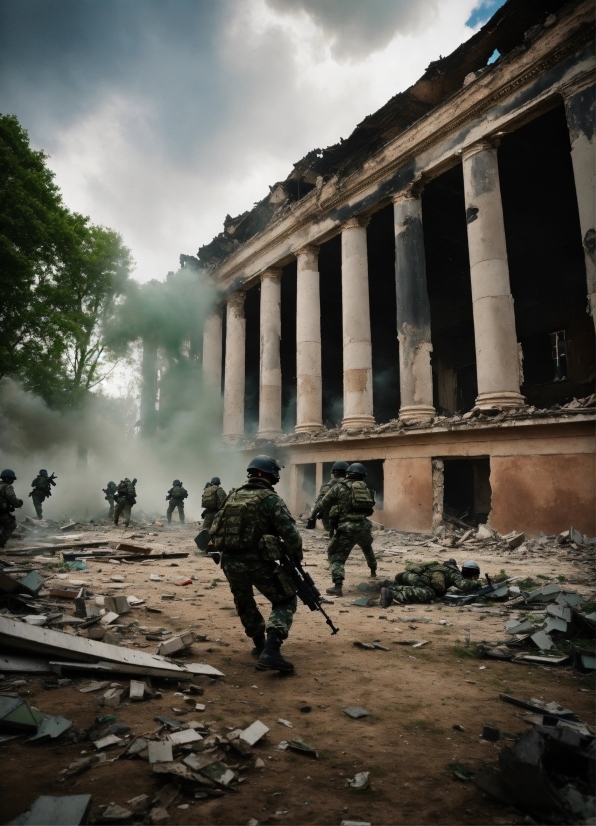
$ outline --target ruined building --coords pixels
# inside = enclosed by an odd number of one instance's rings
[[[289,502],[295,514],[302,511],[336,459],[366,462],[377,498],[376,520],[401,530],[428,532],[444,512],[472,524],[485,521],[501,532],[554,533],[570,526],[594,536],[594,346],[595,280],[594,167],[594,3],[588,0],[564,4],[555,0],[509,0],[482,29],[452,54],[431,64],[418,82],[359,124],[349,138],[332,147],[311,152],[249,212],[225,221],[223,232],[197,253],[222,294],[221,308],[209,318],[204,331],[202,359],[205,379],[223,393],[223,439],[247,450],[275,451],[285,463]]]

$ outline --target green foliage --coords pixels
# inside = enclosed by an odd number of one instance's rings
[[[539,583],[530,577],[528,577],[515,583],[522,591],[530,591],[535,589],[538,587]]]
[[[465,764],[460,762],[451,762],[448,767],[451,771],[454,777],[459,780],[465,782],[473,779],[475,775],[475,771]]]

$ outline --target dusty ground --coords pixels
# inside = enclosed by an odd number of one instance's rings
[[[191,550],[191,556],[174,564],[148,561],[119,566],[103,562],[89,563],[89,570],[52,578],[52,585],[82,579],[94,594],[133,594],[163,612],[157,615],[140,606],[124,619],[137,623],[124,630],[125,643],[153,652],[157,643],[147,642],[136,626],[160,626],[173,630],[191,629],[208,636],[208,641],[194,644],[188,658],[213,665],[226,674],[218,681],[200,677],[207,709],[203,716],[192,711],[185,718],[212,721],[219,730],[245,726],[260,718],[272,731],[253,750],[266,763],[263,769],[248,768],[238,792],[200,802],[181,795],[168,809],[171,824],[245,824],[252,817],[261,823],[338,824],[343,820],[388,824],[492,824],[523,823],[523,815],[484,796],[471,784],[455,780],[448,765],[456,760],[474,769],[495,761],[505,742],[491,743],[481,740],[482,725],[492,724],[509,733],[527,729],[518,709],[499,700],[499,692],[556,701],[574,710],[584,721],[594,725],[593,680],[566,668],[519,665],[469,657],[474,642],[502,640],[505,620],[519,615],[503,606],[461,609],[437,604],[385,609],[353,606],[358,584],[367,580],[368,570],[358,548],[348,562],[345,595],[327,608],[341,632],[333,638],[320,615],[300,606],[284,654],[296,664],[295,676],[284,677],[256,671],[225,580],[210,559],[194,555],[196,523],[184,528],[138,528],[120,532],[98,526],[98,536],[131,537],[158,550]],[[92,743],[30,747],[15,741],[0,746],[0,822],[6,823],[29,807],[38,796],[92,793],[96,815],[99,805],[114,802],[126,807],[128,800],[143,793],[153,796],[165,781],[152,776],[148,763],[140,759],[110,761],[68,781],[60,774],[72,761],[94,750]],[[562,550],[507,554],[456,549],[444,550],[441,557],[455,556],[460,563],[472,555],[486,572],[497,574],[504,568],[509,576],[565,576],[571,588],[589,596],[594,581],[587,581],[587,556]],[[34,706],[72,718],[75,730],[89,729],[97,715],[113,710],[96,708],[92,695],[78,692],[82,677],[71,686],[52,690],[43,689],[47,677],[27,678],[27,685],[19,690]],[[119,706],[114,713],[138,735],[155,729],[154,717],[181,705],[174,682],[160,681],[161,699]],[[420,546],[420,538],[381,534],[374,545],[397,553],[379,557],[379,577],[393,576],[408,560],[437,559],[437,552]],[[322,591],[330,582],[322,533],[305,531],[308,568]],[[299,737],[320,750],[318,760],[276,748],[280,741]],[[371,790],[352,791],[346,781],[358,771],[371,771]],[[372,716],[352,721],[342,709],[355,705],[364,706]],[[353,642],[379,640],[389,651],[359,649]],[[400,639],[428,640],[422,650],[396,644]],[[125,576],[128,589],[111,590],[113,575]],[[184,575],[196,577],[192,585],[178,588],[174,583]],[[166,574],[163,582],[149,582],[150,573]],[[292,731],[276,721],[279,717],[293,722]],[[163,594],[176,594],[175,602],[161,600]],[[309,714],[299,712],[305,702],[313,708]],[[422,615],[432,622],[412,620]]]

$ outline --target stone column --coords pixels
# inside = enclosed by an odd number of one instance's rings
[[[393,196],[396,255],[395,263],[397,310],[397,329],[399,344],[400,382],[400,419],[407,421],[419,421],[434,417],[432,371],[430,357],[432,350],[430,320],[430,304],[427,290],[424,242],[420,193],[407,190]]]
[[[297,263],[297,356],[296,364],[297,374],[297,411],[296,432],[316,431],[322,429],[322,388],[320,300],[318,260],[318,247],[309,245],[296,251]]]
[[[257,438],[266,439],[274,438],[281,434],[281,372],[280,351],[281,329],[281,269],[270,269],[261,274],[260,311],[260,382],[259,405],[259,426]]]
[[[375,423],[373,413],[372,356],[368,282],[367,242],[366,229],[369,218],[351,218],[342,225],[342,311],[343,333],[343,386],[344,406],[342,426],[351,429],[370,427]]]
[[[246,293],[241,290],[230,295],[227,300],[226,329],[226,341],[224,395],[223,440],[229,442],[237,442],[244,434],[245,363],[245,323],[244,306]]]
[[[462,155],[473,308],[478,387],[477,407],[486,409],[519,406],[525,403],[520,391],[519,362],[513,300],[511,293],[498,168],[496,145],[488,141],[481,141],[465,149]]]
[[[585,85],[568,89],[564,99],[571,144],[571,156],[573,167],[586,269],[588,302],[589,309],[596,325],[596,223],[595,219],[596,149],[594,137],[595,97],[595,87],[590,79]]]
[[[221,390],[222,364],[222,329],[223,325],[222,308],[218,307],[205,319],[203,335],[203,355],[202,362],[204,382],[206,386],[220,394]]]

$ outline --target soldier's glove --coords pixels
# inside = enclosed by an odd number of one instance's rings
[[[306,524],[306,528],[310,530],[311,530],[316,528],[316,519],[313,515],[307,520]]]

